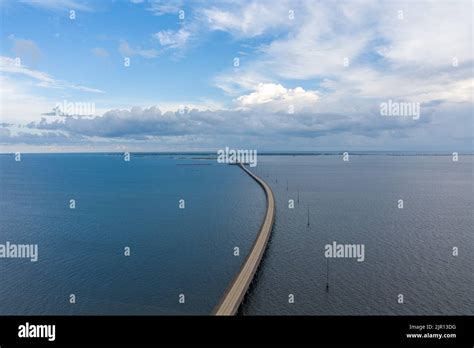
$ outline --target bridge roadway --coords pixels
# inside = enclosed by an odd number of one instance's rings
[[[267,208],[264,220],[261,226],[257,237],[252,247],[250,252],[241,267],[241,268],[230,284],[224,295],[212,313],[214,315],[235,315],[246,293],[259,265],[269,240],[273,227],[275,212],[275,203],[273,193],[268,184],[253,173],[242,164],[238,165],[262,187],[265,193],[267,202]]]

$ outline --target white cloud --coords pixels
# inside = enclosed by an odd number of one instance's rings
[[[27,87],[12,79],[5,75],[0,76],[0,118],[1,122],[11,123],[16,125],[23,124],[39,119],[41,112],[43,112],[51,109],[54,104],[45,99],[30,92]]]
[[[448,66],[444,69],[438,69],[435,73],[429,70],[424,72],[413,70],[395,72],[391,71],[378,71],[368,68],[363,68],[348,70],[346,74],[340,76],[337,80],[324,82],[323,86],[334,90],[333,94],[340,95],[350,95],[354,97],[377,98],[399,98],[421,103],[436,100],[442,100],[448,102],[468,102],[472,101],[473,84],[473,78],[468,76],[469,72],[469,68],[456,68]]]
[[[220,105],[212,110],[192,110],[182,114],[175,112],[177,104],[169,103],[165,108],[174,112],[163,112],[154,107],[112,110],[96,117],[85,119],[74,118],[50,119],[30,124],[31,129],[63,132],[80,137],[98,138],[104,141],[127,139],[148,144],[179,143],[187,148],[234,139],[244,142],[256,141],[270,148],[290,146],[324,146],[334,149],[334,144],[375,149],[388,148],[427,148],[438,146],[436,140],[443,139],[444,146],[472,148],[472,99],[473,89],[472,66],[472,6],[470,1],[432,2],[385,1],[381,2],[361,0],[336,3],[309,1],[216,2],[211,7],[204,2],[197,2],[199,8],[186,12],[186,21],[178,31],[164,30],[153,35],[165,47],[180,48],[207,31],[226,31],[242,46],[249,43],[258,47],[242,58],[240,67],[234,68],[229,60],[229,68],[213,77],[214,84],[233,97],[232,108],[223,109]],[[388,99],[419,102],[422,106],[420,120],[380,117],[378,105]],[[182,7],[182,2],[156,2],[149,6],[156,15],[177,13]],[[158,51],[131,47],[123,41],[118,49],[125,56],[157,57]],[[62,85],[47,74],[30,69],[19,72],[45,86]],[[295,105],[295,114],[288,114],[289,104]],[[295,20],[288,19],[289,9],[294,10]],[[458,57],[459,67],[452,67],[453,57]],[[403,10],[404,20],[398,19],[398,10]],[[349,66],[344,66],[344,58],[348,58]],[[12,87],[9,95],[19,92]],[[291,89],[287,86],[305,86]]]
[[[84,3],[73,0],[20,0],[20,2],[36,7],[38,7],[50,10],[73,10],[88,11],[92,11],[91,7]]]
[[[188,40],[191,34],[190,32],[184,29],[179,29],[178,31],[168,30],[161,31],[154,34],[154,37],[159,41],[160,45],[165,46],[172,48],[180,48],[184,47]]]
[[[314,89],[319,90],[327,108],[337,110],[341,100],[356,99],[358,104],[367,103],[367,110],[376,98],[399,98],[416,101],[421,103],[439,99],[448,102],[469,102],[472,89],[473,40],[471,27],[472,6],[469,1],[455,1],[450,3],[394,1],[386,2],[358,1],[340,3],[306,2],[296,3],[294,25],[288,28],[287,35],[278,35],[245,60],[238,69],[229,69],[217,75],[214,80],[216,86],[229,94],[253,91],[261,83],[279,83],[286,80],[296,80],[313,81]],[[237,17],[246,11],[248,5],[244,4],[232,14],[229,9],[212,9],[216,13],[221,13],[218,23],[225,23],[218,27],[234,35],[260,34],[258,19],[251,20],[253,30],[238,25]],[[453,57],[458,57],[458,67],[452,67]],[[403,11],[403,20],[398,19],[399,10]],[[349,66],[343,66],[346,58]],[[218,26],[210,23],[211,29]]]
[[[158,50],[152,49],[143,49],[139,47],[133,48],[126,41],[122,41],[119,46],[119,51],[124,57],[128,57],[139,56],[147,59],[156,58],[159,54]]]
[[[238,97],[236,100],[237,106],[245,107],[264,106],[274,112],[279,111],[289,110],[290,105],[295,112],[307,108],[313,109],[319,98],[317,91],[307,91],[300,87],[296,87],[295,89],[289,89],[284,87],[280,84],[265,83],[260,83],[252,93]]]
[[[159,16],[167,14],[178,14],[178,13],[183,7],[183,1],[181,0],[150,0],[149,3],[150,7],[147,9],[150,11],[155,15]]]
[[[227,93],[232,93],[236,91],[251,90],[260,82],[278,82],[284,79],[309,80],[325,76],[344,73],[344,58],[348,59],[350,63],[364,50],[367,44],[372,38],[371,33],[353,17],[344,17],[345,12],[352,14],[351,9],[338,10],[334,3],[330,6],[321,2],[284,3],[276,5],[270,2],[264,2],[265,11],[275,14],[268,16],[260,16],[260,12],[255,12],[250,5],[244,5],[229,17],[222,15],[218,18],[225,18],[227,24],[220,26],[221,30],[225,30],[236,36],[248,36],[257,35],[270,30],[283,28],[287,31],[274,36],[268,44],[263,45],[242,63],[240,68],[221,73],[215,78],[216,85]],[[295,16],[293,20],[288,19],[288,9],[293,9]],[[247,23],[244,27],[245,20],[240,19],[245,13],[249,13]],[[234,21],[240,25],[237,29],[230,25]],[[227,13],[223,9],[218,12]],[[211,29],[216,27],[211,23]],[[232,21],[226,20],[233,17]],[[275,13],[273,7],[276,7]]]
[[[32,130],[62,132],[73,137],[97,137],[102,140],[111,139],[135,140],[145,142],[158,141],[162,139],[189,136],[205,138],[207,142],[229,141],[232,137],[239,137],[241,141],[257,138],[270,144],[277,138],[317,138],[344,134],[349,133],[353,136],[371,138],[381,136],[392,130],[397,137],[397,132],[410,132],[419,128],[425,124],[429,124],[430,119],[424,119],[424,123],[411,121],[403,119],[389,119],[373,115],[362,116],[354,114],[346,115],[305,110],[292,114],[282,111],[274,112],[257,104],[243,109],[239,108],[224,110],[188,110],[183,113],[177,111],[162,113],[158,107],[143,108],[137,107],[129,109],[111,110],[102,115],[90,118],[68,117],[57,120],[43,119],[39,122],[29,123],[28,128]]]
[[[295,9],[295,19],[290,23],[294,24],[288,28],[287,34],[278,36],[267,44],[260,47],[253,59],[242,66],[239,73],[247,75],[266,75],[266,80],[293,79],[307,80],[335,74],[339,75],[345,73],[344,61],[346,57],[351,64],[359,54],[365,50],[368,43],[373,37],[373,33],[352,17],[344,17],[344,13],[351,14],[352,7],[358,8],[357,3],[353,3],[350,9],[341,10],[334,4],[330,5],[318,2],[302,2]],[[230,71],[227,78],[220,76],[219,81],[226,80],[227,84],[234,82],[239,83],[240,77]],[[257,15],[252,21],[257,29],[261,20]],[[228,89],[229,87],[219,83],[221,88]],[[232,79],[230,75],[234,75],[238,80]],[[233,28],[228,28],[229,32],[233,32]],[[360,6],[366,6],[371,5],[364,3]],[[247,6],[241,11],[246,11]],[[271,3],[269,8],[271,12]]]
[[[106,93],[101,90],[80,85],[73,84],[63,81],[55,79],[46,73],[36,70],[31,69],[26,66],[22,64],[17,64],[17,61],[15,59],[3,56],[0,56],[0,71],[6,74],[19,75],[27,77],[37,82],[37,86],[48,88],[71,89],[80,90],[80,91],[96,93]]]
[[[292,8],[287,1],[257,1],[236,3],[227,8],[218,7],[204,8],[199,11],[205,22],[211,30],[219,30],[228,32],[237,37],[249,37],[258,36],[272,30],[283,30],[284,28],[292,25],[292,21],[289,17],[289,12]]]
[[[402,1],[397,3],[387,2],[383,12],[379,11],[378,29],[387,42],[385,45],[381,45],[379,52],[394,63],[402,65],[413,64],[436,66],[444,66],[452,64],[452,58],[457,57],[460,63],[473,59],[472,44],[472,27],[473,9],[471,1],[452,1],[446,2],[440,1],[420,2]],[[402,19],[399,18],[399,11],[402,11]]]
[[[221,89],[227,94],[236,96],[248,91],[254,90],[256,86],[260,83],[272,83],[276,81],[264,72],[257,69],[245,69],[239,68],[229,72],[225,72],[218,75],[214,77],[213,81],[216,86]]]

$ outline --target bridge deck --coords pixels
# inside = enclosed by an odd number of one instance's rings
[[[270,187],[264,181],[247,169],[244,165],[240,164],[240,167],[258,183],[263,189],[265,193],[267,201],[267,209],[265,217],[257,237],[248,255],[236,277],[233,280],[219,303],[213,312],[216,315],[235,315],[246,293],[265,251],[273,226],[275,211],[275,205],[273,193]]]

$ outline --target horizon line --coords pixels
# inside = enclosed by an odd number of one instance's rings
[[[444,156],[453,155],[453,152],[445,150],[441,151],[431,150],[355,150],[351,151],[347,150],[332,150],[316,151],[300,150],[278,151],[266,150],[257,153],[260,155],[283,155],[281,156],[290,155],[341,155],[346,152],[350,154],[361,155],[381,154],[392,155],[390,154],[399,155],[405,154],[420,155],[435,155]],[[126,153],[138,155],[217,155],[218,150],[212,151],[189,151],[183,150],[185,151],[62,151],[40,152],[24,152],[20,151],[16,152],[4,152],[0,151],[0,155],[15,155],[16,153],[25,154],[36,154],[40,155],[55,154],[71,154],[99,154],[122,155]],[[474,152],[454,151],[455,152],[462,155],[474,155]],[[245,149],[237,149],[241,151]]]

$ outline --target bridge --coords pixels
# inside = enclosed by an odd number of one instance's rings
[[[264,181],[247,169],[241,162],[239,166],[262,187],[265,193],[267,202],[267,208],[264,220],[261,226],[257,237],[252,247],[250,252],[247,256],[239,271],[230,284],[224,295],[212,313],[214,315],[235,315],[246,293],[259,265],[267,246],[273,227],[275,212],[275,205],[273,193],[270,187]]]

